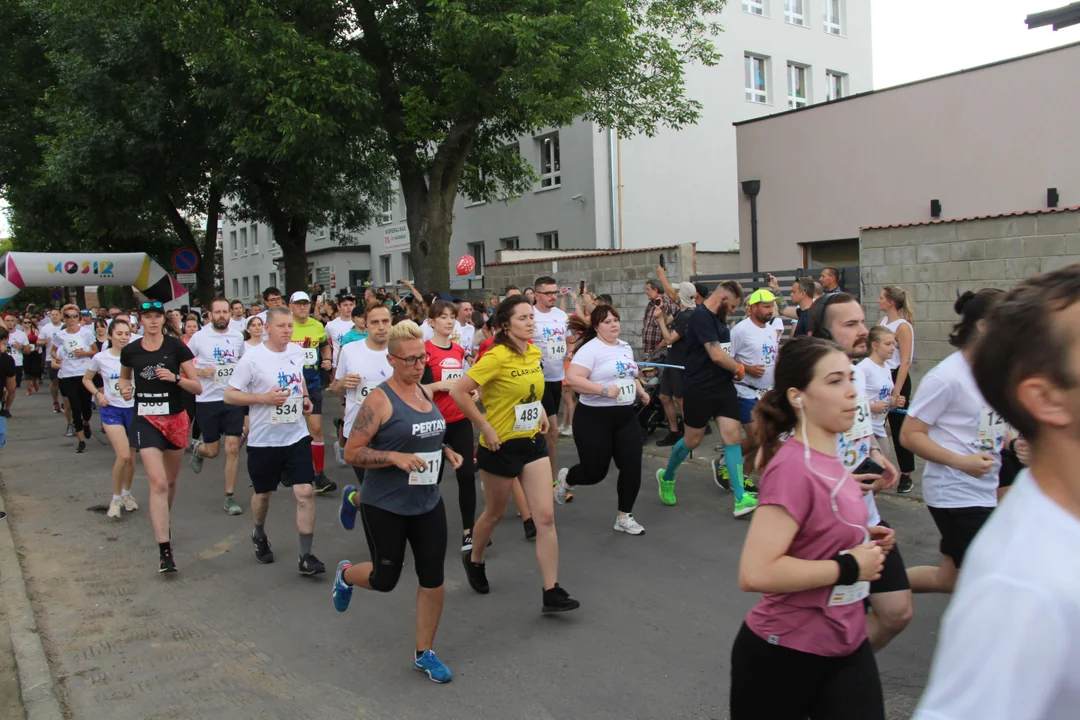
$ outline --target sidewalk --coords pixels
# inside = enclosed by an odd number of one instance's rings
[[[410,669],[416,584],[410,556],[395,593],[356,593],[348,614],[338,614],[331,605],[331,575],[303,579],[296,572],[297,541],[291,495],[277,493],[266,525],[278,562],[264,567],[252,558],[248,483],[243,457],[237,497],[246,512],[233,518],[222,511],[222,461],[210,460],[199,476],[183,465],[174,512],[174,546],[180,573],[159,576],[156,547],[148,518],[146,479],[140,465],[133,488],[142,509],[115,521],[105,518],[112,451],[92,438],[87,455],[76,455],[45,395],[18,398],[2,458],[2,490],[31,601],[67,717],[91,720],[311,718],[568,718],[726,718],[729,647],[754,597],[737,589],[737,562],[747,523],[731,518],[731,496],[721,492],[698,464],[681,472],[677,507],[660,505],[652,478],[659,463],[647,454],[635,516],[649,531],[638,538],[614,532],[615,471],[599,486],[579,489],[574,504],[555,509],[562,553],[560,582],[582,602],[582,610],[552,619],[540,616],[540,582],[532,543],[527,543],[511,507],[488,554],[491,595],[478,596],[467,587],[454,540],[460,532],[455,480],[444,483],[451,540],[446,563],[446,603],[436,649],[456,675],[451,685],[439,687]],[[919,597],[913,624],[878,660],[892,719],[908,718],[925,683],[944,599]],[[898,530],[908,564],[935,560],[937,536],[923,507],[904,499],[882,498],[882,511]],[[331,568],[342,558],[367,559],[363,534],[343,532],[335,518],[340,492],[318,498],[314,552]],[[352,471],[335,466],[328,441],[328,474],[343,488]],[[576,458],[572,441],[559,444],[565,466]]]

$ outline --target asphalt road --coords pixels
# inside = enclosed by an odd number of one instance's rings
[[[635,515],[648,532],[636,538],[612,531],[616,509],[614,472],[599,486],[579,489],[575,503],[557,509],[562,585],[583,603],[581,610],[555,617],[540,616],[541,584],[532,546],[510,508],[488,554],[489,596],[469,590],[452,540],[447,560],[446,605],[435,649],[455,674],[453,683],[439,687],[411,669],[415,586],[410,560],[393,594],[355,593],[350,611],[339,615],[331,603],[332,574],[307,579],[296,572],[297,540],[291,494],[275,496],[266,528],[279,561],[259,566],[252,555],[247,471],[242,468],[238,498],[246,512],[235,518],[222,512],[222,462],[209,460],[200,476],[184,465],[172,519],[178,575],[157,575],[157,552],[146,508],[146,475],[138,469],[134,491],[143,508],[114,522],[92,507],[109,503],[112,450],[91,439],[89,453],[76,456],[74,439],[63,438],[64,423],[43,395],[18,398],[0,459],[4,498],[44,642],[66,707],[74,718],[321,718],[558,718],[726,718],[731,643],[754,596],[739,591],[736,568],[747,521],[731,518],[732,496],[716,488],[700,458],[680,472],[677,507],[661,505],[652,479],[660,460],[648,455]],[[878,657],[890,718],[909,718],[926,681],[945,598],[921,596],[910,628]],[[935,561],[937,536],[925,508],[906,497],[880,499],[881,511],[897,530],[907,564]],[[341,558],[367,559],[362,532],[346,533],[336,521],[340,492],[317,498],[316,554],[332,569]],[[452,539],[460,532],[453,478],[445,486]],[[342,486],[352,478],[351,470],[334,465],[328,445],[328,474]],[[577,456],[572,442],[564,440],[559,449],[567,462]],[[329,396],[325,406],[336,414],[337,404]]]

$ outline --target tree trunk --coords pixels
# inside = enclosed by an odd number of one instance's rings
[[[215,279],[215,256],[217,241],[218,222],[221,208],[221,194],[219,189],[215,184],[210,183],[207,206],[207,217],[201,247],[197,245],[195,251],[199,258],[199,264],[197,270],[197,295],[202,306],[209,309],[212,301],[216,294]]]
[[[86,300],[85,287],[81,286],[77,286],[75,289],[75,303],[81,309],[87,309],[86,304]]]
[[[309,277],[306,250],[306,241],[308,222],[305,218],[294,217],[290,218],[281,213],[270,213],[271,217],[278,218],[272,224],[275,240],[281,248],[284,271],[284,287],[280,288],[284,299],[287,302],[290,295],[296,291],[309,291]]]
[[[433,292],[442,293],[448,292],[450,284],[449,271],[449,246],[452,230],[454,196],[456,192],[456,187],[451,191],[440,191],[434,186],[429,187],[423,175],[403,179],[402,183],[406,202],[406,217],[410,235],[410,258],[414,275],[414,285],[423,293]]]
[[[133,287],[129,285],[123,285],[121,288],[121,300],[120,307],[126,309],[134,308],[135,304],[134,291]]]

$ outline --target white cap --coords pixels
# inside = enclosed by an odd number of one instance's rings
[[[310,296],[305,292],[301,291],[297,291],[292,294],[289,301],[290,303],[301,302],[310,302],[311,300]]]

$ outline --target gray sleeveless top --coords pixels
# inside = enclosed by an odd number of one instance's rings
[[[374,450],[408,453],[439,453],[439,463],[444,461],[441,452],[446,426],[444,419],[434,402],[424,393],[433,408],[428,412],[419,412],[404,402],[384,381],[378,387],[385,392],[392,406],[392,416],[372,437],[369,447]],[[409,474],[393,465],[385,468],[366,469],[360,493],[361,502],[399,515],[414,516],[429,512],[439,504],[440,496],[437,484],[423,485],[409,484]]]

